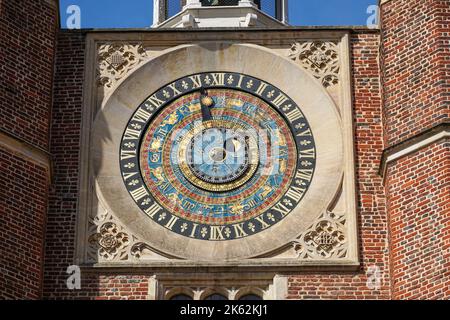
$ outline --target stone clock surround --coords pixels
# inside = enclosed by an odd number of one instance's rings
[[[344,138],[352,140],[341,121],[351,123],[349,119],[342,119],[342,113],[318,81],[287,58],[276,54],[271,50],[256,45],[208,42],[195,45],[183,45],[166,50],[128,74],[115,89],[106,93],[104,101],[93,125],[92,141],[90,154],[92,167],[89,172],[94,183],[96,197],[89,197],[86,209],[90,215],[113,216],[132,233],[133,239],[138,238],[147,251],[152,253],[145,259],[120,259],[112,261],[98,259],[98,266],[136,264],[156,267],[161,266],[256,266],[353,265],[357,265],[356,238],[354,214],[354,194],[347,195],[352,188],[353,162],[352,149]],[[210,242],[205,245],[205,241],[188,241],[152,223],[134,204],[123,185],[118,168],[118,145],[126,123],[139,104],[154,91],[168,83],[189,74],[219,70],[245,73],[266,81],[284,90],[300,107],[313,128],[318,150],[318,168],[311,187],[299,207],[280,224],[248,239],[242,239],[227,243]],[[292,251],[285,249],[321,215],[333,210],[335,206],[343,206],[341,202],[350,209],[345,215],[347,252],[344,258],[314,260],[293,258]],[[87,262],[86,255],[87,220],[80,216],[80,229],[78,247],[80,261]],[[344,158],[351,159],[351,166],[344,165]],[[345,192],[347,199],[339,200]],[[141,258],[142,251],[137,257]]]

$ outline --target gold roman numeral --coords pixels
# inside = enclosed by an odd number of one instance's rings
[[[140,108],[135,114],[132,120],[143,123],[146,123],[149,119],[151,116],[152,115],[148,112]]]
[[[148,194],[144,186],[141,186],[141,187],[132,191],[130,191],[131,196],[132,196],[135,201],[139,201],[141,199],[146,196],[148,196]]]
[[[302,132],[301,132],[298,134],[296,135],[300,137],[301,136],[312,136],[312,133],[310,129],[308,127],[308,129]]]
[[[136,130],[128,128],[127,128],[124,134],[124,140],[138,140],[141,133],[141,131]]]
[[[172,215],[169,221],[166,225],[166,228],[170,229],[171,231],[174,225],[179,219],[179,218],[173,215]]]
[[[302,188],[293,186],[292,185],[288,191],[287,190],[286,196],[297,202],[299,202],[301,199],[303,195],[306,190]]]
[[[224,238],[223,231],[225,227],[223,226],[211,226],[210,229],[210,240],[224,240]]]
[[[280,108],[282,104],[284,104],[288,99],[284,94],[280,93],[272,102],[277,108]]]
[[[243,223],[239,223],[241,224],[237,224],[233,225],[234,230],[236,235],[236,238],[240,238],[244,237],[248,235],[244,230],[243,227]]]
[[[304,180],[311,181],[312,177],[313,171],[312,169],[299,169],[296,174],[295,178]]]
[[[238,83],[236,87],[238,88],[242,88],[241,87],[244,77],[243,75],[240,75]]]
[[[195,233],[197,229],[198,225],[199,224],[195,224],[194,222],[193,227],[191,231],[190,237],[193,238],[195,237]]]
[[[162,209],[158,203],[154,202],[150,207],[143,211],[149,216],[149,217],[153,219],[154,216],[159,213]]]
[[[302,113],[298,108],[294,108],[291,112],[287,113],[286,116],[291,123],[292,123],[299,119],[304,117]]]
[[[266,83],[262,82],[261,83],[259,87],[256,92],[256,94],[260,95],[261,96],[263,95],[264,91],[267,87],[268,85]]]
[[[264,221],[262,215],[259,216],[255,218],[255,219],[260,222],[262,226],[262,230],[267,229],[269,226],[270,228],[270,225]]]
[[[313,148],[305,150],[300,150],[300,158],[302,159],[306,158],[310,158],[315,159],[315,149]]]
[[[211,74],[213,78],[213,82],[212,85],[215,86],[224,86],[225,80],[225,74],[223,73],[215,73]]]
[[[178,95],[182,93],[176,88],[176,84],[174,83],[171,84],[167,86],[173,91],[173,95],[175,95],[173,96]]]
[[[196,75],[194,76],[190,76],[190,79],[193,83],[193,89],[198,88],[202,86],[202,83],[200,75]]]
[[[272,209],[277,212],[281,213],[283,217],[287,215],[290,211],[290,209],[289,209],[285,206],[279,202],[272,208]]]
[[[138,174],[138,172],[133,172],[129,173],[123,173],[123,177],[125,181],[129,180],[129,179]]]
[[[136,157],[136,150],[121,150],[121,161],[124,160],[129,159],[135,157]]]
[[[147,102],[151,104],[156,108],[159,108],[164,102],[165,101],[158,99],[160,98],[157,98],[155,94],[153,95],[149,98],[148,98]]]

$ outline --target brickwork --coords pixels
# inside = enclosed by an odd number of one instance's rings
[[[0,128],[5,130],[41,148],[48,149],[48,142],[53,67],[54,46],[57,23],[56,5],[51,5],[50,1],[42,0],[35,1],[15,0],[3,0],[0,7],[0,41],[1,45],[0,64],[0,93],[1,97],[0,120]]]
[[[449,121],[450,117],[450,97],[448,93],[450,86],[450,25],[450,0],[396,0],[385,3],[382,7],[383,67],[383,82],[385,138],[387,147],[402,141],[442,122]]]
[[[390,227],[391,232],[392,282],[393,299],[448,299],[450,295],[450,289],[448,281],[450,274],[448,269],[450,255],[449,251],[450,243],[450,141],[442,141],[398,160],[389,167],[386,184],[389,199]]]
[[[352,50],[355,130],[356,150],[356,160],[358,199],[360,258],[362,264],[360,272],[346,273],[325,272],[299,275],[290,277],[289,288],[289,298],[296,299],[389,299],[390,292],[387,220],[385,205],[385,199],[381,176],[377,174],[379,160],[383,150],[383,131],[381,119],[381,106],[378,58],[379,35],[375,34],[358,34],[351,37]],[[382,279],[379,290],[374,289],[374,269],[368,269],[375,266],[379,269]]]
[[[88,272],[82,272],[81,281],[82,290],[71,290],[67,289],[66,281],[68,277],[67,267],[74,263],[76,238],[79,169],[82,110],[82,91],[84,80],[84,73],[85,33],[76,31],[68,31],[59,33],[57,41],[57,51],[54,90],[54,102],[52,119],[51,142],[51,152],[53,156],[54,174],[54,185],[50,193],[47,226],[45,254],[44,277],[44,299],[146,299],[148,295],[148,280],[152,274],[136,275],[115,273],[107,274]]]
[[[53,178],[54,182],[49,197],[49,206],[47,224],[44,271],[44,299],[146,299],[148,294],[148,280],[151,275],[128,275],[116,274],[108,275],[82,272],[81,282],[82,290],[71,290],[67,289],[66,281],[68,277],[67,267],[74,263],[76,236],[79,170],[82,111],[82,91],[84,80],[84,70],[85,34],[81,32],[60,32],[57,41],[57,51],[54,90],[54,102],[52,118],[51,143],[51,152],[53,156],[54,174]]]
[[[54,177],[53,187],[50,194],[46,239],[46,254],[44,280],[44,296],[49,296],[51,292],[55,292],[55,296],[59,290],[66,290],[66,268],[74,263],[75,235],[77,211],[80,147],[82,112],[82,92],[84,77],[84,54],[85,36],[81,33],[60,32],[57,41],[57,51],[54,88],[51,139],[51,154],[53,155]]]
[[[382,35],[382,61],[384,113],[384,134],[387,147],[404,142],[441,123],[449,122],[450,106],[450,24],[450,0],[397,0],[387,2],[381,7]],[[450,298],[448,269],[449,261],[449,148],[448,141],[442,140],[420,149],[389,164],[385,178],[390,234],[391,290],[393,299],[446,299]]]
[[[0,299],[35,299],[41,296],[41,285],[43,242],[45,227],[45,215],[47,208],[48,186],[48,173],[46,169],[38,166],[32,162],[22,159],[18,156],[11,154],[10,150],[0,148],[0,237],[1,241],[0,256]]]
[[[0,138],[8,137],[3,143],[0,154],[0,298],[17,299],[33,299],[42,297],[43,248],[50,173],[47,164],[42,166],[42,162],[32,160],[34,151],[47,158],[46,154],[49,144],[49,122],[51,111],[51,93],[53,74],[55,38],[57,27],[57,8],[56,1],[40,0],[33,1],[1,0],[0,6]],[[26,155],[19,152],[10,145],[11,141],[24,147]]]
[[[94,274],[90,274],[84,277],[84,286],[82,282],[83,291],[71,293],[76,297],[78,296],[83,299],[87,298],[99,300],[144,300],[148,298],[148,292],[149,276],[145,275],[122,275],[118,274],[110,275],[102,275],[98,276]]]

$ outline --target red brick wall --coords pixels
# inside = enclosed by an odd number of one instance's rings
[[[443,122],[449,122],[450,106],[450,0],[398,0],[385,3],[381,6],[382,35],[382,60],[384,115],[384,124],[386,147],[400,144]],[[442,140],[432,145],[418,150],[390,164],[386,173],[386,189],[390,229],[392,294],[392,299],[450,299],[448,266],[449,264],[449,205],[450,201],[449,182],[449,148],[448,141]]]
[[[31,157],[26,158],[11,146],[2,148],[0,154],[0,298],[15,299],[35,299],[42,296],[42,281],[43,247],[49,183],[49,170],[31,161],[34,151],[44,155],[49,145],[49,121],[51,105],[51,91],[52,85],[54,44],[57,25],[57,15],[56,0],[52,6],[51,1],[41,0],[32,1],[2,0],[0,4],[0,134],[8,137],[8,141],[16,139],[15,144],[25,145]]]
[[[448,92],[450,84],[450,0],[394,0],[382,5],[383,71],[384,119],[387,147],[411,137],[420,132],[441,122],[448,121],[450,113],[450,96]]]
[[[82,280],[82,285],[83,291],[73,292],[71,294],[74,298],[87,299],[85,298],[100,300],[146,300],[148,297],[148,286],[150,275],[125,275],[117,273],[116,274],[106,275],[97,275],[93,274],[85,275]]]
[[[382,180],[378,173],[378,165],[383,149],[383,131],[381,119],[381,103],[378,60],[379,34],[356,34],[351,37],[354,92],[354,108],[356,151],[356,164],[358,199],[358,228],[360,247],[360,259],[362,263],[361,269],[357,272],[338,273],[332,272],[313,273],[291,276],[289,283],[289,298],[296,299],[390,299],[390,290],[387,220],[384,191]],[[367,285],[367,280],[373,273],[367,271],[370,266],[377,266],[381,272],[382,280],[380,290],[372,290]]]
[[[48,144],[50,109],[53,68],[54,46],[57,23],[57,10],[56,5],[50,5],[51,1],[43,0],[30,1],[20,0],[2,0],[0,8],[0,90],[1,97],[0,120],[0,128],[22,138],[36,146],[47,149]]]
[[[76,32],[60,32],[57,41],[57,50],[53,99],[51,139],[51,152],[53,160],[53,186],[50,193],[47,223],[46,246],[46,256],[44,272],[44,295],[49,297],[51,291],[56,293],[66,289],[66,268],[74,263],[75,234],[76,225],[78,190],[81,127],[82,115],[82,92],[84,77],[84,54],[85,38],[84,34]]]
[[[45,228],[45,213],[47,208],[48,186],[48,173],[46,169],[38,166],[32,162],[22,159],[18,156],[11,154],[9,149],[0,148],[0,240],[0,299],[35,299],[40,297],[41,293],[43,241]]]
[[[450,295],[449,277],[450,241],[450,141],[442,141],[425,148],[418,152],[402,158],[391,165],[388,172],[386,181],[389,198],[389,211],[390,217],[393,297],[397,299],[448,299]]]

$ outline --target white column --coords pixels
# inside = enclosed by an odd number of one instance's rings
[[[165,21],[165,1],[167,0],[154,0],[153,7],[153,23],[152,27],[156,27],[157,26],[161,23]]]
[[[288,2],[288,1],[289,0],[282,0],[282,17],[281,15],[282,21],[283,23],[288,24],[289,22]]]
[[[246,7],[256,7],[256,5],[253,0],[240,0],[239,2],[239,6]]]
[[[148,281],[148,293],[147,300],[158,300],[158,281],[156,278],[156,276],[152,276]],[[157,0],[154,2],[159,1]]]
[[[273,282],[269,287],[269,290],[265,292],[264,299],[265,300],[284,300],[287,298],[288,292],[288,277],[283,275],[275,275]]]
[[[183,8],[183,9],[188,8],[196,8],[201,7],[201,3],[200,0],[187,0],[186,3],[186,4]]]

